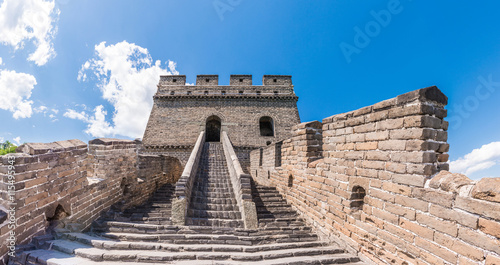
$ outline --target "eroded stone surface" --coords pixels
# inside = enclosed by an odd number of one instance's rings
[[[471,194],[474,198],[495,202],[500,202],[500,178],[484,178],[479,181],[478,181],[474,187],[471,192]]]
[[[448,192],[458,193],[460,188],[465,185],[469,185],[473,182],[469,178],[462,174],[447,172],[449,171],[442,171],[431,179],[429,184],[431,188],[437,189],[441,189]]]

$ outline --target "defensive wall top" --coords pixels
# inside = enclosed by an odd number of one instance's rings
[[[186,75],[165,75],[160,77],[157,96],[163,96],[168,95],[170,96],[182,94],[191,95],[195,95],[199,94],[204,95],[210,95],[214,93],[218,94],[227,95],[233,94],[240,95],[252,94],[263,95],[269,94],[274,95],[294,95],[292,80],[290,75],[264,75],[262,79],[262,85],[253,85],[252,80],[252,75],[230,75],[230,85],[219,85],[219,75],[197,75],[196,84],[194,85],[186,84]]]

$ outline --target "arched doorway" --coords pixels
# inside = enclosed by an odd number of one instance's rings
[[[211,116],[207,119],[206,124],[206,142],[220,142],[220,141],[221,121],[219,117],[215,116]]]

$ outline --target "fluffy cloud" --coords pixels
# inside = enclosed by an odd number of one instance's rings
[[[89,121],[88,115],[83,111],[82,112],[78,112],[72,109],[67,109],[67,110],[63,115],[63,116],[71,119],[75,119],[83,121],[88,123]]]
[[[32,107],[33,101],[29,100],[32,90],[37,83],[35,77],[29,74],[6,70],[0,70],[0,94],[2,95],[0,98],[0,109],[7,110],[13,112],[13,116],[15,119],[32,117],[31,116],[33,112]]]
[[[461,173],[468,175],[478,171],[487,169],[500,163],[500,142],[492,142],[472,151],[464,156],[454,161],[450,162],[450,170],[454,172]]]
[[[57,30],[55,23],[59,16],[60,11],[56,9],[54,0],[4,0],[0,7],[0,43],[12,46],[15,50],[24,48],[25,42],[30,40],[36,47],[35,51],[29,55],[28,60],[35,62],[39,66],[46,64],[52,58],[56,55],[53,47],[52,40]]]
[[[21,139],[18,135],[18,137],[13,138],[13,140],[16,144],[18,147],[21,143]]]
[[[44,113],[44,114],[46,113],[48,109],[47,107],[42,105],[42,106],[37,107],[33,109],[35,113]]]
[[[96,56],[83,64],[78,74],[78,81],[85,81],[95,77],[97,81],[97,86],[101,92],[104,99],[108,101],[114,108],[111,123],[106,121],[107,112],[102,105],[95,107],[93,115],[68,109],[64,116],[70,118],[78,119],[88,123],[86,132],[95,137],[120,135],[132,138],[142,137],[146,126],[153,102],[152,98],[156,90],[160,75],[179,74],[175,69],[176,65],[173,61],[168,61],[166,67],[162,67],[161,60],[153,61],[147,49],[134,44],[125,41],[112,45],[107,45],[103,42],[95,46]]]
[[[0,65],[4,64],[3,63],[1,56],[0,59]]]

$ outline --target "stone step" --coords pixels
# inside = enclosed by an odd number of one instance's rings
[[[196,265],[211,265],[215,264],[222,265],[261,264],[265,265],[292,264],[339,264],[362,265],[366,265],[366,263],[360,262],[358,257],[347,254],[334,254],[325,256],[324,255],[311,257],[307,256],[301,256],[285,258],[279,258],[267,260],[251,261],[235,261],[231,260],[219,261],[215,263],[211,260],[197,260]],[[29,251],[25,253],[28,257],[27,261],[31,264],[42,265],[115,265],[125,264],[125,261],[101,261],[97,262],[92,260],[80,257],[76,257],[72,255],[53,250],[46,250],[41,249],[37,250]],[[177,260],[169,262],[169,264],[186,265],[193,265],[193,260]],[[151,261],[145,262],[139,262],[135,261],[129,264],[140,265],[151,265]],[[163,261],[161,264],[165,264]]]
[[[191,203],[201,203],[220,204],[233,205],[237,205],[237,202],[235,198],[210,198],[199,196],[193,196],[191,199]]]
[[[315,234],[311,233],[267,235],[253,236],[243,236],[227,235],[223,234],[219,235],[209,234],[164,234],[160,233],[142,234],[133,233],[111,232],[102,233],[101,236],[115,240],[135,242],[154,242],[180,244],[217,244],[240,245],[248,245],[246,246],[256,245],[278,243],[307,242],[313,242],[318,240],[317,236]]]
[[[340,249],[330,245],[326,242],[319,241],[309,242],[285,243],[250,246],[240,245],[214,244],[208,245],[200,244],[196,245],[190,244],[174,244],[150,242],[138,242],[116,241],[101,237],[91,236],[81,233],[69,233],[61,239],[55,241],[65,241],[75,242],[101,249],[117,249],[126,250],[130,249],[139,250],[151,250],[151,249],[167,251],[216,251],[255,253],[262,251],[281,250],[290,249],[324,247],[328,246],[332,249],[336,249],[336,254],[344,251]]]
[[[203,181],[203,178],[205,177],[198,177],[198,181],[200,182],[196,182],[193,184],[193,188],[200,187],[214,188],[225,187],[232,187],[232,184],[228,178],[228,180],[220,181]]]
[[[200,197],[217,198],[234,198],[234,193],[232,192],[228,192],[220,193],[208,191],[203,192],[197,191],[192,191],[192,196],[196,197]]]
[[[188,216],[198,218],[209,218],[228,219],[241,219],[241,213],[238,211],[222,211],[204,210],[188,209],[187,214],[188,212]]]
[[[100,265],[120,265],[124,263],[119,261],[115,262],[113,261],[101,262],[97,262],[84,258],[78,257],[68,254],[53,250],[37,249],[38,250],[27,251],[23,253],[27,256],[27,263],[23,264],[38,265]],[[133,265],[151,265],[151,263],[134,262]]]
[[[226,211],[239,211],[239,208],[236,203],[234,204],[222,204],[202,203],[191,203],[190,206],[191,209],[202,210],[207,210]]]
[[[199,226],[205,226],[226,227],[232,227],[234,228],[239,227],[243,227],[243,221],[241,220],[230,220],[226,219],[210,218],[203,218],[187,217],[186,224],[187,225],[192,226],[190,225]]]
[[[207,192],[207,191],[221,193],[225,193],[229,192],[232,193],[233,191],[232,187],[228,186],[229,187],[217,187],[217,188],[198,186],[194,186],[193,189],[193,191]]]
[[[143,244],[122,242],[102,242],[102,248],[94,247],[90,247],[89,245],[67,240],[55,240],[50,242],[53,249],[68,254],[72,254],[95,261],[112,261],[116,260],[134,262],[134,261],[145,262],[182,260],[222,260],[245,261],[254,261],[271,260],[290,257],[329,255],[344,253],[342,249],[322,246],[300,248],[302,247],[297,245],[292,248],[281,248],[276,250],[272,249],[266,250],[253,249],[253,252],[242,252],[243,248],[223,246],[213,246],[209,245],[185,247],[181,249],[167,244],[141,243]]]

